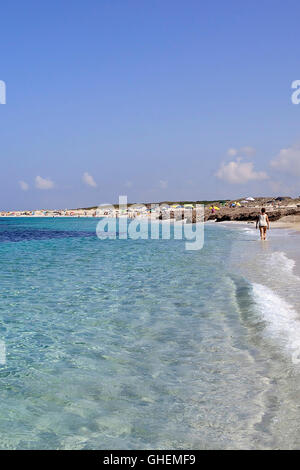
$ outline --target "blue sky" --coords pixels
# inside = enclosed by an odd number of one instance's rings
[[[291,82],[300,78],[299,45],[299,22],[300,6],[297,1],[257,0],[247,1],[155,0],[17,1],[1,4],[0,57],[0,80],[6,81],[7,101],[5,105],[0,104],[0,208],[5,209],[79,207],[118,201],[118,194],[127,194],[129,201],[192,200],[278,194],[300,195],[300,106],[291,103]]]

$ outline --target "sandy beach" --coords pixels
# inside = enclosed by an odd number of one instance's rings
[[[88,208],[64,209],[45,209],[0,211],[0,217],[118,217],[123,217],[134,218],[139,217],[166,220],[170,219],[181,220],[185,219],[189,223],[193,223],[201,221],[204,215],[204,221],[208,221],[225,222],[229,221],[242,222],[254,222],[258,216],[262,208],[265,208],[271,223],[276,223],[276,227],[294,228],[298,231],[300,220],[300,199],[288,197],[274,197],[272,198],[260,197],[250,198],[246,199],[242,198],[234,200],[194,201],[167,201],[143,203],[128,203],[128,205],[101,205]],[[202,209],[205,211],[202,215]]]
[[[277,221],[272,223],[272,227],[277,228],[294,229],[292,230],[300,231],[300,215],[293,215],[289,216],[286,216]]]

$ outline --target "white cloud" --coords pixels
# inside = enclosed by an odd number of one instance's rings
[[[52,188],[54,187],[54,183],[52,180],[45,178],[40,177],[42,176],[36,176],[35,181],[36,188],[43,190],[53,189]]]
[[[27,191],[29,188],[28,182],[27,184],[25,181],[19,181],[20,188],[24,191]]]
[[[292,174],[300,177],[300,146],[290,147],[285,149],[281,149],[279,153],[271,162],[271,166],[277,170],[281,171],[285,173]]]
[[[97,187],[97,184],[94,179],[92,175],[91,175],[87,172],[85,172],[82,178],[84,183],[89,186],[93,187]]]
[[[166,189],[168,186],[168,181],[164,180],[160,180],[159,183],[159,184],[162,189]]]
[[[261,171],[254,171],[254,167],[253,162],[244,162],[240,159],[236,159],[238,160],[222,164],[216,174],[218,178],[233,184],[241,184],[256,180],[264,180],[268,178],[268,176],[265,172]]]
[[[229,148],[227,151],[227,154],[232,157],[236,156],[238,152],[237,149],[233,148]]]

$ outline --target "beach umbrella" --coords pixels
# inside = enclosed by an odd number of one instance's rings
[[[184,204],[184,207],[187,208],[193,208],[195,207],[191,204]]]

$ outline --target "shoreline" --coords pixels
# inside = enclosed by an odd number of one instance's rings
[[[0,215],[0,219],[23,219],[27,218],[32,219],[77,219],[101,219],[106,217],[109,218],[114,216],[100,215],[95,215],[97,216],[89,215],[24,215],[20,216],[12,215],[6,216]],[[278,220],[274,221],[270,221],[270,228],[281,229],[286,229],[293,230],[300,233],[300,215],[290,215],[288,216],[284,216]],[[255,221],[235,220],[225,220],[220,221],[209,219],[204,222],[206,224],[215,224],[223,226],[230,226],[235,225],[239,226],[252,227],[255,231]],[[169,219],[160,220],[143,215],[141,216],[135,216],[134,218],[143,220],[147,219],[150,221],[165,222],[169,220],[172,222],[180,222],[179,220]],[[116,218],[126,218],[126,216],[120,216]],[[131,220],[128,216],[127,218]]]
[[[300,216],[286,216],[276,221],[272,222],[271,220],[270,223],[270,230],[272,230],[272,228],[277,229],[284,229],[293,230],[297,232],[300,232]],[[213,222],[222,225],[236,225],[248,227],[252,228],[251,227],[255,230],[255,221],[248,221],[250,222],[242,221],[238,221],[232,220],[234,221],[229,221]]]

